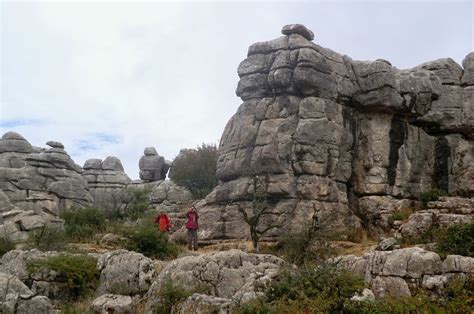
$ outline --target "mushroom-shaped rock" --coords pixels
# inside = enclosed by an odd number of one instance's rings
[[[63,149],[65,148],[63,144],[61,142],[55,141],[49,141],[45,143],[47,144],[45,145],[47,145],[53,148],[58,148]]]
[[[302,24],[288,24],[290,25],[286,25],[283,27],[281,32],[285,35],[298,34],[304,37],[309,40],[313,40],[314,38],[314,33]]]
[[[464,59],[462,63],[462,65],[464,69],[464,73],[462,79],[462,84],[465,85],[474,85],[474,52],[470,52]]]

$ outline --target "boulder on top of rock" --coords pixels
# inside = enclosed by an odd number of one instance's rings
[[[46,144],[47,145],[53,148],[58,148],[63,149],[65,148],[63,144],[57,141],[50,141],[46,142]]]
[[[159,155],[154,147],[146,147],[144,150],[144,156],[141,157],[139,161],[139,168],[140,170],[139,175],[141,180],[150,182],[151,181],[155,181],[164,180],[169,169],[169,165],[165,161],[164,157]]]
[[[462,79],[462,84],[465,85],[470,85],[468,86],[474,85],[474,52],[470,52],[464,59],[462,63],[462,65],[464,69],[464,73]]]
[[[443,58],[427,62],[420,65],[417,67],[423,69],[433,71],[441,80],[443,84],[450,84],[461,85],[461,78],[463,75],[463,71],[462,67],[458,64],[451,58]]]
[[[291,24],[283,26],[282,31],[281,31],[283,35],[299,34],[300,35],[311,41],[312,40],[314,39],[314,33],[309,29],[305,26],[301,24]]]
[[[29,142],[20,134],[15,132],[6,132],[0,140],[0,153],[9,152],[21,153],[28,154],[33,152],[33,148]]]

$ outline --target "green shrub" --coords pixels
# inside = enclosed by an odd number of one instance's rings
[[[15,249],[15,244],[9,239],[5,237],[6,238],[0,238],[0,257],[7,253],[8,252]]]
[[[178,253],[178,247],[173,243],[168,241],[168,235],[159,231],[159,230],[151,220],[142,220],[136,225],[126,229],[124,235],[128,238],[126,248],[133,251],[139,252],[149,257],[163,259],[176,257]]]
[[[426,206],[428,202],[432,201],[436,201],[442,196],[448,196],[448,193],[445,191],[437,189],[434,189],[420,193],[420,201],[424,204],[422,205]]]
[[[27,269],[30,274],[34,274],[39,272],[52,270],[58,273],[54,282],[58,282],[64,286],[64,289],[72,300],[76,300],[81,297],[89,295],[94,291],[98,284],[99,278],[99,272],[96,268],[97,261],[94,257],[86,256],[65,254],[61,254],[47,259],[35,260],[28,262]]]
[[[30,232],[28,236],[28,245],[34,247],[42,251],[59,251],[64,250],[67,243],[67,237],[64,230],[60,227],[46,225],[41,228]]]
[[[85,207],[85,208],[70,209],[66,211],[61,214],[61,218],[63,218],[65,222],[65,229],[66,235],[72,239],[80,241],[85,240],[91,239],[96,233],[104,231],[106,226],[106,222],[105,217],[101,210],[94,208]]]
[[[194,293],[193,292],[176,285],[176,287],[170,280],[165,282],[157,294],[157,297],[159,301],[158,303],[154,305],[154,309],[153,313],[162,314],[167,314],[172,313],[173,306],[185,300]]]
[[[218,152],[217,147],[212,144],[202,144],[202,146],[196,148],[198,149],[183,149],[173,162],[169,176],[172,181],[181,186],[183,186],[189,189],[195,198],[203,198],[217,185],[218,181],[216,175]]]
[[[317,267],[298,269],[288,269],[281,272],[270,283],[266,288],[264,297],[241,307],[240,313],[295,313],[299,312],[303,313],[316,312],[339,312],[343,307],[345,300],[353,295],[364,287],[363,279],[344,269],[338,269],[335,265],[327,264],[322,264]]]
[[[461,255],[465,256],[474,257],[474,223],[470,223],[468,224],[459,224],[449,227],[443,234],[438,241],[437,250],[440,255],[445,256],[450,254]]]

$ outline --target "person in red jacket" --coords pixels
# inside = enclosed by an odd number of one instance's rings
[[[171,221],[169,217],[166,213],[160,212],[160,213],[155,219],[155,225],[156,223],[159,227],[160,232],[169,232],[171,228]]]
[[[195,207],[193,205],[186,215],[187,219],[186,225],[188,238],[188,249],[193,249],[197,252],[198,246],[197,240],[198,220],[198,214]]]

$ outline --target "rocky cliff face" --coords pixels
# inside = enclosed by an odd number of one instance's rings
[[[7,132],[0,141],[0,210],[1,214],[0,235],[18,242],[27,238],[27,231],[42,227],[46,224],[61,224],[61,220],[57,219],[59,212],[66,208],[89,205],[92,201],[92,197],[88,190],[87,182],[82,176],[82,168],[74,163],[65,150],[61,143],[52,141],[46,143],[52,148],[45,149],[35,148],[19,134],[14,132]]]
[[[301,25],[287,25],[282,31],[285,36],[269,41],[251,45],[246,59],[239,64],[238,73],[240,78],[236,93],[244,101],[227,125],[221,138],[217,174],[221,184],[206,198],[206,204],[202,209],[202,238],[238,238],[246,235],[246,230],[236,206],[240,204],[249,208],[253,193],[252,178],[258,176],[265,181],[265,191],[273,211],[279,214],[277,220],[292,221],[289,227],[298,226],[315,212],[325,225],[340,228],[357,228],[360,223],[369,224],[368,215],[378,203],[393,206],[404,200],[409,204],[424,191],[434,188],[444,189],[453,194],[467,196],[474,195],[474,104],[473,85],[474,53],[467,55],[462,67],[450,59],[442,59],[426,63],[412,69],[399,70],[385,60],[367,61],[356,61],[312,42],[312,32]]]

